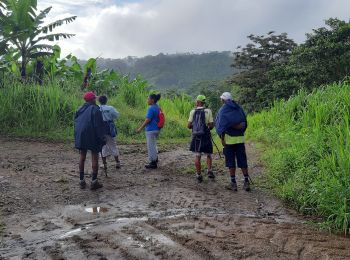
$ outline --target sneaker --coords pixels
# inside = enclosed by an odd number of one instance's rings
[[[196,177],[196,178],[199,184],[200,183],[203,181],[203,176],[201,174],[197,174]]]
[[[115,169],[120,169],[121,167],[121,163],[119,162],[117,162],[115,167],[117,168]]]
[[[95,180],[91,182],[90,190],[91,189],[92,190],[96,190],[103,187],[104,186],[97,181],[99,180]]]
[[[157,169],[157,163],[156,162],[152,162],[146,165],[145,166],[146,169]]]
[[[250,184],[249,180],[245,180],[243,185],[243,189],[248,192],[249,190],[250,192]]]
[[[208,178],[213,179],[215,179],[215,175],[214,175],[213,171],[208,171]]]
[[[86,188],[86,184],[85,180],[80,180],[79,184],[81,189],[85,189]]]

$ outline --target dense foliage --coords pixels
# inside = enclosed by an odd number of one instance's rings
[[[0,101],[2,105],[0,107],[0,129],[1,134],[16,136],[33,137],[43,137],[47,139],[66,140],[73,140],[73,129],[74,115],[77,108],[83,104],[82,93],[79,89],[79,82],[72,82],[66,81],[64,82],[51,83],[43,87],[36,85],[28,85],[24,86],[19,82],[7,82],[4,88],[0,89]],[[146,82],[140,79],[130,80],[126,77],[116,74],[116,80],[122,82],[114,91],[114,94],[110,98],[109,104],[115,106],[121,114],[120,119],[116,121],[118,132],[118,138],[120,142],[128,142],[143,141],[145,136],[136,134],[135,130],[143,121],[145,117],[147,106],[147,97],[149,93]],[[182,95],[170,99],[164,98],[160,101],[160,105],[163,109],[167,117],[167,122],[165,127],[162,132],[161,138],[170,142],[182,141],[189,138],[190,133],[186,128],[187,117],[194,104],[188,96]]]
[[[281,101],[276,103],[270,110],[266,110],[249,117],[249,137],[256,141],[263,142],[264,146],[263,157],[267,167],[269,184],[273,187],[279,196],[304,213],[313,214],[324,217],[327,221],[328,227],[348,233],[350,226],[350,135],[349,129],[350,115],[350,84],[346,83],[332,84],[328,87],[315,90],[310,94],[302,90],[295,97],[285,102]]]

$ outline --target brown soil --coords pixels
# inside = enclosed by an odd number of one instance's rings
[[[100,180],[105,186],[100,191],[79,190],[77,169],[78,153],[67,144],[43,143],[0,138],[0,194],[1,220],[5,226],[0,246],[0,259],[350,259],[350,239],[321,232],[308,225],[305,218],[286,208],[279,202],[257,187],[249,193],[242,190],[240,181],[237,194],[225,189],[229,179],[223,169],[216,169],[217,177],[216,182],[205,180],[202,184],[197,184],[193,174],[186,173],[185,168],[191,166],[193,157],[184,147],[174,147],[163,149],[160,154],[160,169],[153,171],[147,171],[143,169],[145,158],[145,147],[138,145],[121,146],[123,167],[119,170],[114,170],[112,160],[108,177],[101,173]],[[248,147],[252,176],[261,175],[262,169],[258,162],[253,145],[249,143]]]

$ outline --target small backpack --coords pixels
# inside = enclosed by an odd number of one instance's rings
[[[163,109],[159,108],[158,116],[159,118],[159,122],[157,124],[158,128],[162,129],[164,127],[165,123],[165,115],[162,110]]]
[[[207,128],[205,120],[205,110],[203,109],[196,109],[194,113],[192,125],[192,134],[195,136],[201,136],[205,134],[207,130]]]

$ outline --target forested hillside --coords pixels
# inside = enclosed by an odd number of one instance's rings
[[[129,74],[132,79],[139,74],[144,78],[152,85],[156,88],[161,89],[182,89],[186,90],[190,88],[196,83],[211,80],[211,81],[222,80],[233,74],[236,71],[230,66],[233,61],[233,56],[231,52],[208,52],[210,53],[194,54],[177,54],[167,55],[162,53],[155,56],[147,56],[142,58],[130,57],[123,59],[98,59],[98,67],[101,69],[112,69],[124,74]]]

